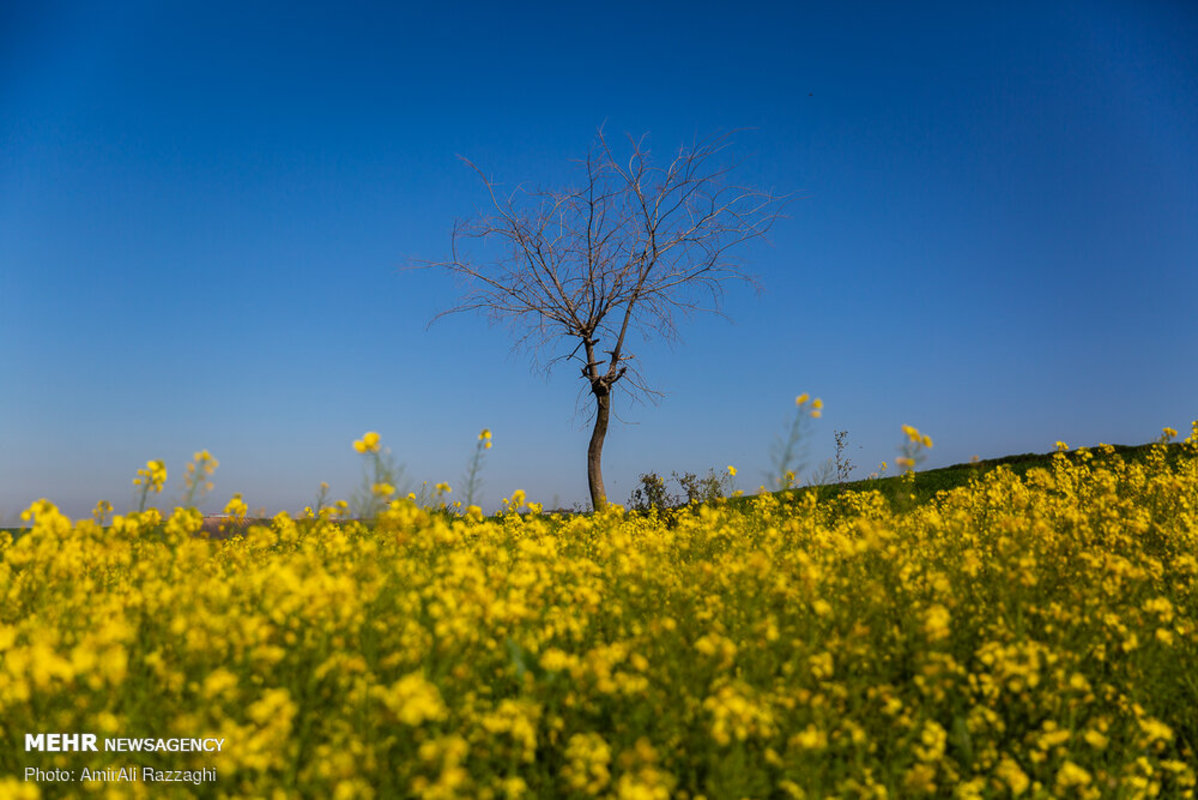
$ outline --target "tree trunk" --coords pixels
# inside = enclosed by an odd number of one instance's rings
[[[588,449],[587,462],[588,483],[593,507],[596,511],[602,511],[606,506],[606,495],[603,481],[601,461],[603,446],[608,427],[611,401],[609,388],[600,386],[593,389],[597,405],[594,425]]]

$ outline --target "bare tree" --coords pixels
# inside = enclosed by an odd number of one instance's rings
[[[619,159],[600,128],[593,147],[579,163],[579,183],[568,188],[527,190],[519,186],[507,194],[468,159],[489,192],[490,208],[472,218],[454,223],[450,260],[425,264],[446,269],[462,280],[461,303],[437,316],[473,310],[512,327],[518,347],[526,348],[548,368],[562,359],[579,358],[587,392],[593,398],[594,420],[587,456],[588,485],[594,509],[601,510],[607,504],[600,460],[610,419],[613,388],[621,383],[633,394],[653,395],[629,352],[628,333],[677,339],[677,320],[700,310],[718,312],[724,285],[729,280],[753,281],[729,252],[748,240],[764,235],[778,216],[781,197],[728,183],[730,167],[722,161],[729,134],[682,146],[666,166],[653,166],[644,139],[629,138],[630,155]],[[502,248],[480,263],[463,251],[468,242],[499,244]]]

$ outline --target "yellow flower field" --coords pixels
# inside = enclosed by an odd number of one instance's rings
[[[297,521],[284,514],[227,541],[201,538],[198,511],[143,511],[100,524],[66,519],[44,500],[31,508],[32,531],[0,542],[0,796],[215,797],[630,798],[1193,798],[1198,746],[1198,423],[1177,458],[1160,444],[1142,465],[1097,451],[1062,452],[1021,479],[1002,467],[918,506],[864,490],[819,503],[814,493],[770,495],[658,514],[545,515],[516,497],[498,517],[423,510],[409,500],[392,500],[373,526],[322,515]],[[26,751],[30,734],[93,733],[98,741],[224,739],[220,752]],[[120,780],[110,771],[125,766],[193,776],[195,781]],[[71,780],[25,780],[30,768],[70,775]],[[111,772],[101,781],[79,780],[84,769]]]

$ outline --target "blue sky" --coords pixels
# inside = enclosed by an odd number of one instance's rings
[[[499,181],[558,184],[604,122],[608,134],[644,133],[663,155],[693,138],[745,127],[734,143],[742,181],[796,196],[769,238],[743,253],[764,291],[731,288],[724,307],[731,320],[698,316],[683,326],[681,343],[638,342],[638,359],[665,399],[655,406],[621,404],[604,453],[609,497],[625,502],[640,472],[739,467],[738,487],[756,489],[800,391],[823,397],[826,411],[808,442],[812,468],[833,454],[833,430],[846,429],[858,478],[896,454],[904,423],[935,437],[927,467],[1069,444],[1140,443],[1198,417],[1198,327],[1192,309],[1198,286],[1198,10],[1189,2],[941,4],[825,3],[404,4],[7,2],[0,11],[0,514],[7,522],[43,495],[77,517],[102,498],[128,509],[134,472],[150,458],[165,459],[171,477],[162,501],[178,499],[183,466],[202,447],[221,460],[208,510],[241,491],[251,508],[299,510],[325,481],[346,498],[362,479],[352,440],[376,429],[413,478],[458,485],[480,428],[495,432],[484,473],[486,506],[520,487],[533,499],[564,507],[585,500],[586,415],[576,414],[577,372],[535,373],[504,332],[466,315],[427,323],[455,301],[454,281],[441,274],[400,270],[410,259],[446,257],[451,224],[486,201],[477,179],[456,157],[466,155]]]

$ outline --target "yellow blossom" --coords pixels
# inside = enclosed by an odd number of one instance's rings
[[[947,608],[939,604],[934,604],[928,608],[924,615],[924,630],[929,640],[934,642],[943,640],[949,636],[950,630],[951,615]]]
[[[225,513],[230,515],[238,519],[243,519],[248,512],[248,506],[244,501],[240,493],[235,493],[224,509]]]
[[[146,467],[138,470],[137,476],[133,481],[134,485],[144,486],[149,492],[161,492],[167,478],[165,463],[159,459],[147,461]]]
[[[1089,772],[1071,761],[1066,760],[1059,770],[1056,777],[1055,786],[1058,792],[1065,793],[1073,787],[1083,787],[1091,784],[1092,778]]]
[[[364,434],[363,438],[353,443],[354,449],[359,453],[369,453],[378,452],[379,448],[380,437],[377,432],[372,431]]]
[[[1017,762],[1005,755],[1000,761],[995,769],[996,776],[1005,782],[1010,790],[1012,795],[1018,797],[1028,790],[1031,782],[1029,778]]]

